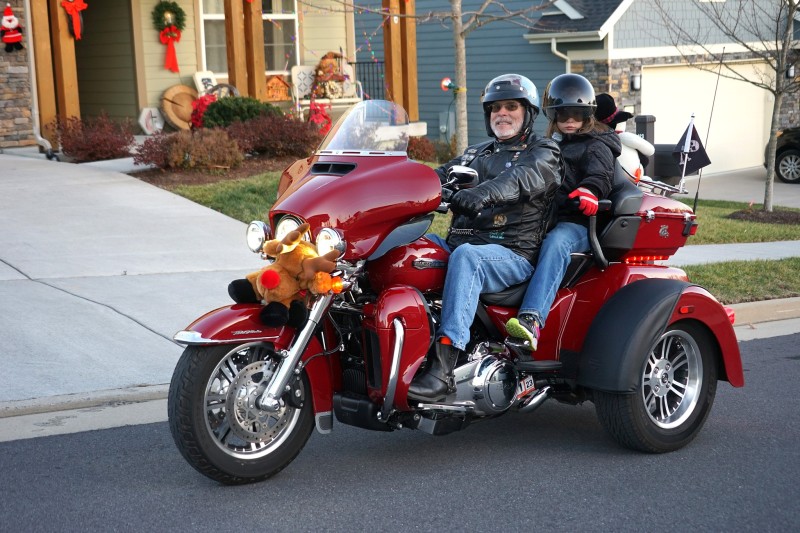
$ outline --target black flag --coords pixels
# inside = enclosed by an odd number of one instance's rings
[[[685,175],[689,175],[710,164],[711,162],[705,150],[693,123],[691,123],[675,147],[672,153],[673,156],[682,168],[685,162]],[[689,135],[691,135],[688,146],[686,142]]]

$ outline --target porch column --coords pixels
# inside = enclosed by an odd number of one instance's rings
[[[417,67],[415,5],[415,0],[382,0],[382,6],[388,16],[384,23],[384,43],[385,79],[388,98],[404,107],[408,113],[411,121],[418,121]]]
[[[236,87],[242,96],[250,96],[247,77],[247,60],[245,40],[243,3],[248,3],[240,0],[224,0],[224,8],[227,58],[228,70],[228,82]]]
[[[58,118],[63,119],[73,117],[80,118],[80,109],[74,39],[69,29],[70,21],[66,11],[58,5],[54,5],[50,12],[50,24],[52,31],[53,60],[55,75],[55,93],[58,109]],[[37,5],[38,10],[43,9]],[[34,2],[37,4],[46,2]],[[32,7],[32,11],[38,11]]]
[[[246,64],[248,92],[253,97],[261,101],[266,101],[266,71],[264,51],[264,38],[262,12],[262,0],[255,0],[244,3],[244,27],[246,55]],[[271,69],[276,70],[276,66],[272,64]]]
[[[37,93],[39,115],[38,119],[41,135],[49,141],[53,147],[57,149],[56,134],[53,126],[57,116],[57,110],[55,84],[53,65],[53,51],[51,45],[49,20],[47,0],[31,0],[30,23],[32,30],[33,41],[27,45],[33,46],[35,58],[35,64],[28,67],[35,69],[37,86],[30,89]]]

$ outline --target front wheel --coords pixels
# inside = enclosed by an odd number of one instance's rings
[[[646,452],[659,453],[674,451],[686,445],[699,433],[712,407],[716,392],[717,374],[715,346],[708,332],[700,325],[688,322],[679,322],[670,326],[647,355],[641,370],[639,386],[634,394],[610,393],[595,391],[594,400],[599,420],[611,437],[624,447]]]
[[[256,407],[256,399],[263,393],[276,369],[278,358],[269,345],[258,343],[241,346],[191,346],[186,348],[174,371],[168,397],[168,416],[171,433],[180,452],[195,469],[210,478],[225,484],[240,484],[260,481],[277,473],[294,459],[306,443],[313,428],[313,416],[311,400],[305,396],[310,389],[305,373],[292,386],[292,395],[299,400],[291,402],[298,407],[282,402],[278,412],[267,412]]]

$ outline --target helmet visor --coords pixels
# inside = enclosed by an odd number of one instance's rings
[[[591,117],[593,114],[594,108],[587,106],[565,106],[554,109],[555,113],[556,122],[564,122],[570,119],[578,121],[583,121]]]

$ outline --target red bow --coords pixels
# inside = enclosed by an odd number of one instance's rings
[[[74,36],[76,40],[81,40],[81,34],[80,11],[87,9],[88,5],[82,0],[76,0],[72,1],[68,0],[62,0],[61,4],[71,18]]]
[[[160,39],[161,43],[167,46],[167,50],[166,54],[164,67],[173,72],[179,72],[175,47],[175,42],[179,42],[181,37],[181,31],[176,26],[172,25],[163,29],[160,33]]]

